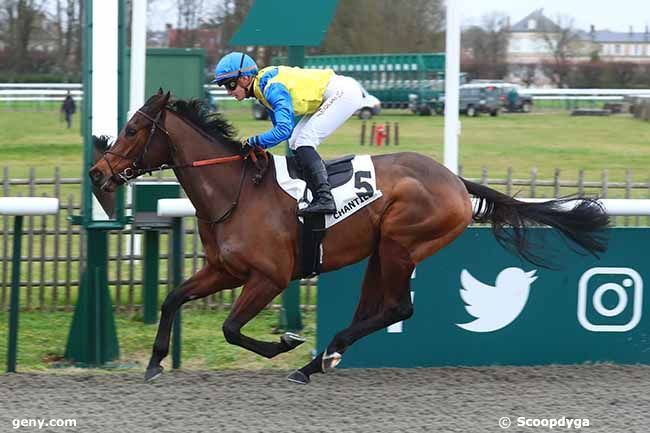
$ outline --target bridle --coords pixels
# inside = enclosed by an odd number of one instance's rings
[[[144,174],[170,169],[188,168],[227,163],[250,158],[257,167],[259,172],[253,177],[253,183],[258,184],[261,180],[268,165],[268,156],[267,152],[260,148],[250,149],[247,155],[237,155],[194,161],[186,164],[173,165],[165,164],[155,167],[141,167],[142,162],[149,149],[151,141],[158,129],[165,134],[167,143],[173,153],[176,147],[174,146],[169,133],[161,124],[165,108],[162,108],[154,118],[140,109],[136,113],[144,117],[152,123],[149,132],[143,151],[139,156],[134,158],[123,155],[110,150],[105,151],[102,157],[110,169],[112,179],[118,178],[122,179],[124,183],[128,183],[132,180]],[[242,188],[247,167],[244,163],[241,174],[238,191],[235,199],[227,210],[218,219],[208,219],[202,218],[197,214],[197,218],[216,224],[223,222],[232,214],[238,203]],[[132,161],[132,167],[125,168],[122,172],[116,173],[106,157],[107,153],[113,155],[125,160]],[[267,164],[261,165],[255,153],[261,153],[264,159]]]
[[[166,135],[168,144],[173,150],[174,146],[170,138],[169,133],[160,123],[165,110],[161,109],[155,118],[140,110],[135,112],[152,122],[144,148],[141,154],[136,157],[130,157],[120,154],[109,149],[105,151],[102,157],[108,166],[111,172],[111,178],[120,178],[124,183],[128,183],[132,180],[143,174],[166,169],[171,167],[166,164],[156,167],[141,167],[142,162],[149,149],[151,141],[158,129]],[[116,173],[112,166],[106,157],[107,153],[113,155],[121,159],[127,160],[132,162],[132,166],[125,168],[122,172]]]

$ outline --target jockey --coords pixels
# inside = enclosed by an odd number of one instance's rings
[[[242,146],[259,146],[266,149],[288,140],[290,149],[295,153],[305,173],[307,184],[315,196],[308,207],[298,211],[300,216],[319,214],[334,214],[336,209],[324,163],[316,150],[320,143],[346,121],[362,104],[364,95],[361,87],[353,78],[336,75],[332,69],[306,69],[282,66],[271,66],[259,70],[254,60],[249,56],[240,52],[232,52],[223,57],[215,67],[215,83],[225,87],[230,95],[241,101],[245,98],[254,98],[265,107],[273,124],[273,128],[261,134],[243,139]],[[294,119],[298,116],[304,117],[296,124]]]

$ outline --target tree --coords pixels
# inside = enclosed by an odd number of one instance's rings
[[[520,77],[521,82],[527,87],[532,86],[535,82],[537,69],[536,65],[532,65],[528,64],[530,65],[525,65],[521,66],[522,70]]]
[[[80,52],[77,48],[81,43],[80,39],[81,35],[78,31],[81,27],[79,12],[82,7],[82,0],[56,0],[56,6],[53,19],[54,25],[56,32],[55,38],[56,46],[57,67],[61,70],[68,73],[75,72],[79,72],[81,63]]]
[[[212,18],[207,25],[221,27],[222,31],[223,48],[220,54],[224,55],[233,48],[246,51],[253,56],[259,65],[266,65],[270,63],[271,51],[267,50],[262,47],[228,47],[227,44],[235,34],[245,19],[254,3],[254,0],[225,0],[216,7],[212,14]]]
[[[0,10],[0,33],[3,41],[6,47],[9,64],[9,68],[15,72],[27,72],[30,68],[29,44],[38,19],[42,16],[43,1],[33,0],[4,0],[4,4]]]
[[[583,62],[576,64],[569,79],[569,83],[571,87],[580,88],[596,88],[601,87],[604,73],[604,66],[602,62],[597,59],[593,59],[588,62]]]
[[[641,69],[638,64],[630,62],[610,62],[608,65],[608,74],[612,83],[613,87],[622,88],[626,88],[631,87],[635,78],[636,72]]]
[[[481,26],[472,26],[462,32],[461,39],[461,45],[465,51],[470,55],[464,59],[462,69],[475,77],[495,79],[501,79],[507,74],[508,70],[506,61],[509,38],[507,26],[508,19],[507,16],[501,13],[494,13],[483,16]]]
[[[217,6],[214,12],[213,22],[218,25],[221,25],[223,30],[223,40],[226,42],[230,40],[235,34],[243,22],[251,8],[255,0],[225,0],[223,3]]]
[[[344,54],[406,52],[423,52],[440,51],[444,49],[444,37],[443,33],[444,11],[441,0],[411,0],[407,2],[397,2],[389,0],[341,0],[326,36],[321,46],[311,51],[315,54],[326,53]]]
[[[203,5],[203,0],[177,0],[177,9],[178,13],[177,28],[179,32],[178,46],[187,47],[193,47],[197,41],[197,35],[195,31],[201,23],[204,10]]]
[[[545,26],[542,30],[543,40],[551,56],[551,60],[543,62],[542,66],[545,73],[557,87],[566,87],[572,69],[573,59],[580,52],[581,46],[579,34],[573,24],[573,19],[565,16],[559,16],[554,26]]]

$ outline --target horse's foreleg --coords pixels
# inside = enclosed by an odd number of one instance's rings
[[[328,346],[325,353],[321,353],[307,365],[291,374],[288,379],[293,382],[304,384],[308,383],[311,374],[324,372],[329,368],[335,367],[341,359],[341,354],[357,340],[389,325],[407,319],[412,315],[413,309],[410,296],[410,278],[415,266],[407,250],[396,242],[389,239],[381,240],[378,251],[371,255],[365,275],[358,307],[352,322],[349,327],[337,333]]]
[[[171,291],[167,296],[161,308],[161,315],[155,340],[151,357],[145,375],[145,381],[150,381],[159,376],[162,372],[161,362],[167,355],[169,351],[170,337],[172,325],[177,311],[183,304],[191,300],[204,297],[224,289],[238,286],[239,284],[228,276],[208,266],[206,266],[189,279]]]
[[[267,358],[271,358],[279,354],[291,350],[304,342],[302,338],[292,333],[286,333],[280,338],[280,342],[265,342],[257,340],[242,334],[241,329],[275,298],[283,289],[266,277],[255,275],[246,283],[231,312],[225,321],[222,328],[226,340],[230,343],[242,347]]]

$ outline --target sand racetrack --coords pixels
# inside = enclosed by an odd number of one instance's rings
[[[109,374],[86,372],[71,374],[23,374],[0,375],[0,432],[20,431],[61,432],[294,432],[513,432],[568,431],[567,427],[517,426],[517,417],[589,419],[589,427],[571,430],[613,433],[650,431],[650,366],[581,365],[575,366],[405,369],[342,369],[326,375],[315,375],[308,386],[295,385],[285,380],[286,371],[190,371],[166,372],[153,384],[143,384],[141,372]],[[77,427],[29,427],[13,428],[13,419],[76,419]],[[512,424],[507,430],[499,428],[500,417],[510,417]]]

